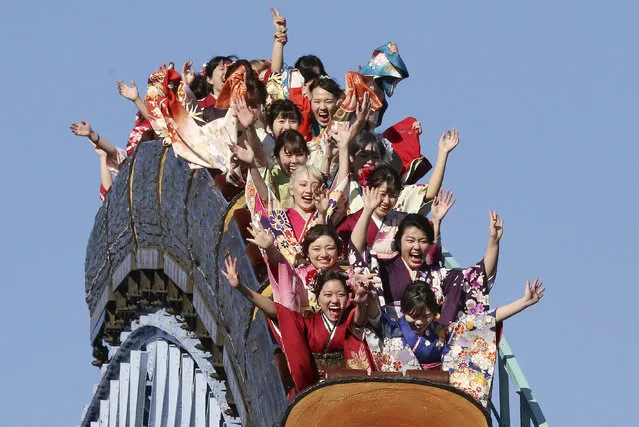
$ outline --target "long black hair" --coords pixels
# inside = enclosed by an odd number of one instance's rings
[[[401,240],[406,230],[411,227],[414,227],[421,230],[425,233],[430,244],[434,243],[434,230],[432,225],[427,218],[419,214],[412,213],[407,215],[401,222],[395,235],[393,242],[392,249],[396,251],[401,251]]]

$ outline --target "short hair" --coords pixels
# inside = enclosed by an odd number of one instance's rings
[[[350,292],[350,288],[347,283],[347,276],[344,272],[337,268],[333,268],[323,272],[318,272],[317,279],[313,288],[313,293],[318,296],[326,283],[332,280],[337,280],[341,282],[344,287],[344,290],[348,293]]]
[[[416,280],[409,284],[402,296],[400,302],[401,311],[405,314],[422,314],[426,308],[432,313],[435,314],[439,312],[440,307],[437,301],[436,297],[429,284],[422,280]]]
[[[432,244],[434,240],[434,230],[432,225],[427,218],[419,214],[412,213],[407,215],[401,222],[395,235],[392,246],[392,249],[396,251],[401,251],[401,240],[406,230],[411,227],[414,227],[423,231],[427,235],[428,243]]]
[[[195,75],[189,87],[193,93],[196,99],[200,100],[206,97],[210,93],[212,92],[212,88],[206,79],[206,77],[202,75]]]
[[[272,131],[275,120],[281,117],[285,119],[296,119],[300,124],[302,121],[302,115],[298,107],[291,101],[287,99],[283,100],[278,99],[271,103],[265,115],[266,124]]]
[[[211,78],[215,68],[221,63],[230,63],[236,61],[237,57],[233,55],[229,56],[216,56],[212,58],[209,62],[205,64],[204,68],[205,76]]]
[[[310,157],[310,151],[304,138],[300,133],[296,130],[289,129],[284,131],[275,139],[274,152],[274,157],[277,159],[282,148],[288,145],[290,149],[293,154],[305,154]]]
[[[322,184],[324,183],[324,178],[321,172],[316,166],[308,165],[301,165],[297,166],[295,170],[291,176],[291,181],[292,183],[296,182],[299,177],[303,175],[308,175],[317,180]]]
[[[324,224],[317,224],[308,230],[302,242],[302,246],[300,255],[304,258],[308,256],[308,252],[311,244],[319,238],[325,236],[331,237],[334,240],[337,247],[337,252],[339,255],[342,251],[343,243],[338,234],[336,230],[332,225]]]
[[[371,173],[368,179],[368,188],[380,188],[385,182],[387,185],[388,191],[397,195],[401,192],[402,187],[401,178],[395,169],[388,165],[382,164]]]
[[[386,147],[381,137],[377,134],[371,131],[361,131],[354,138],[349,145],[349,155],[354,157],[358,153],[366,148],[368,145],[372,145],[377,148],[377,152],[378,151],[382,160],[386,157]]]
[[[332,94],[336,99],[340,99],[344,94],[342,90],[337,82],[331,78],[323,76],[320,76],[311,83],[309,87],[309,92],[312,92],[315,88],[320,88]]]
[[[306,82],[310,81],[319,76],[323,76],[327,75],[324,66],[322,62],[317,56],[309,54],[299,57],[295,63],[295,68],[299,70]],[[313,69],[318,68],[319,73]]]

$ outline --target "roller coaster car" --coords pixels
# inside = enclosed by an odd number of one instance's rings
[[[405,378],[399,373],[374,373],[369,377],[365,371],[346,369],[329,369],[326,373],[326,380],[298,395],[288,407],[282,422],[283,427],[302,426],[312,427],[329,426],[333,427],[346,426],[424,426],[460,427],[491,426],[490,414],[476,401],[470,396],[448,384],[448,373],[440,371],[409,371]]]

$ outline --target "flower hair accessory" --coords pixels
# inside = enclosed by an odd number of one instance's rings
[[[369,185],[370,177],[376,168],[373,166],[369,166],[364,168],[363,168],[358,179],[358,184],[362,187],[368,187]]]

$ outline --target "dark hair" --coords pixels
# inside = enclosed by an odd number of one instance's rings
[[[326,71],[322,62],[317,56],[313,55],[306,55],[299,57],[295,63],[295,68],[299,70],[302,75],[307,82],[313,79],[318,77],[318,75],[323,76],[327,75]],[[317,68],[319,72],[315,71],[314,68]]]
[[[317,279],[313,288],[313,293],[317,296],[321,291],[324,285],[328,282],[332,280],[337,280],[341,282],[346,292],[350,292],[350,288],[347,283],[347,275],[342,271],[338,268],[334,268],[323,272],[318,272]]]
[[[267,95],[266,89],[264,84],[257,76],[247,60],[242,59],[236,61],[230,66],[227,69],[225,78],[229,78],[239,67],[244,66],[246,71],[245,74],[245,82],[247,90],[247,104],[250,106],[259,106],[265,104]]]
[[[395,235],[393,242],[392,249],[396,251],[401,251],[401,239],[407,228],[414,227],[420,229],[426,234],[428,241],[432,244],[434,240],[434,231],[433,227],[427,218],[419,214],[412,213],[407,215],[401,222]]]
[[[426,308],[432,313],[435,314],[439,312],[440,307],[437,303],[436,297],[429,284],[421,280],[416,280],[408,285],[401,298],[400,304],[401,310],[404,314],[422,314]]]
[[[332,94],[335,98],[339,99],[343,96],[343,92],[338,83],[334,80],[328,77],[321,76],[312,82],[309,87],[309,92],[311,92],[316,88],[320,88]]]
[[[233,55],[229,56],[216,56],[211,59],[204,67],[205,76],[211,78],[215,68],[217,68],[220,63],[230,63],[236,61],[237,57]]]
[[[274,155],[277,160],[280,152],[283,147],[288,145],[292,154],[305,154],[310,157],[310,151],[303,136],[298,131],[290,129],[282,132],[275,140],[274,151]]]
[[[267,126],[272,130],[274,121],[280,117],[280,116],[285,119],[294,119],[301,123],[302,121],[302,115],[297,106],[291,101],[287,99],[283,100],[278,99],[272,102],[269,107],[266,113],[265,118]]]
[[[358,153],[363,150],[369,145],[375,146],[380,155],[381,159],[384,159],[386,152],[386,148],[382,140],[376,133],[369,131],[360,131],[356,136],[349,144],[349,155],[354,157]]]
[[[309,229],[306,234],[302,243],[302,249],[300,254],[304,259],[308,254],[309,248],[312,243],[319,238],[323,236],[328,236],[334,239],[337,249],[337,254],[341,253],[343,244],[337,232],[333,226],[325,224],[317,224]]]
[[[199,75],[195,75],[189,87],[198,101],[205,98],[208,94],[212,92],[212,87],[207,81],[205,76]]]
[[[388,165],[382,164],[373,171],[368,179],[368,187],[373,188],[379,188],[385,183],[387,184],[387,188],[389,193],[399,194],[402,188],[401,178],[395,169]]]

